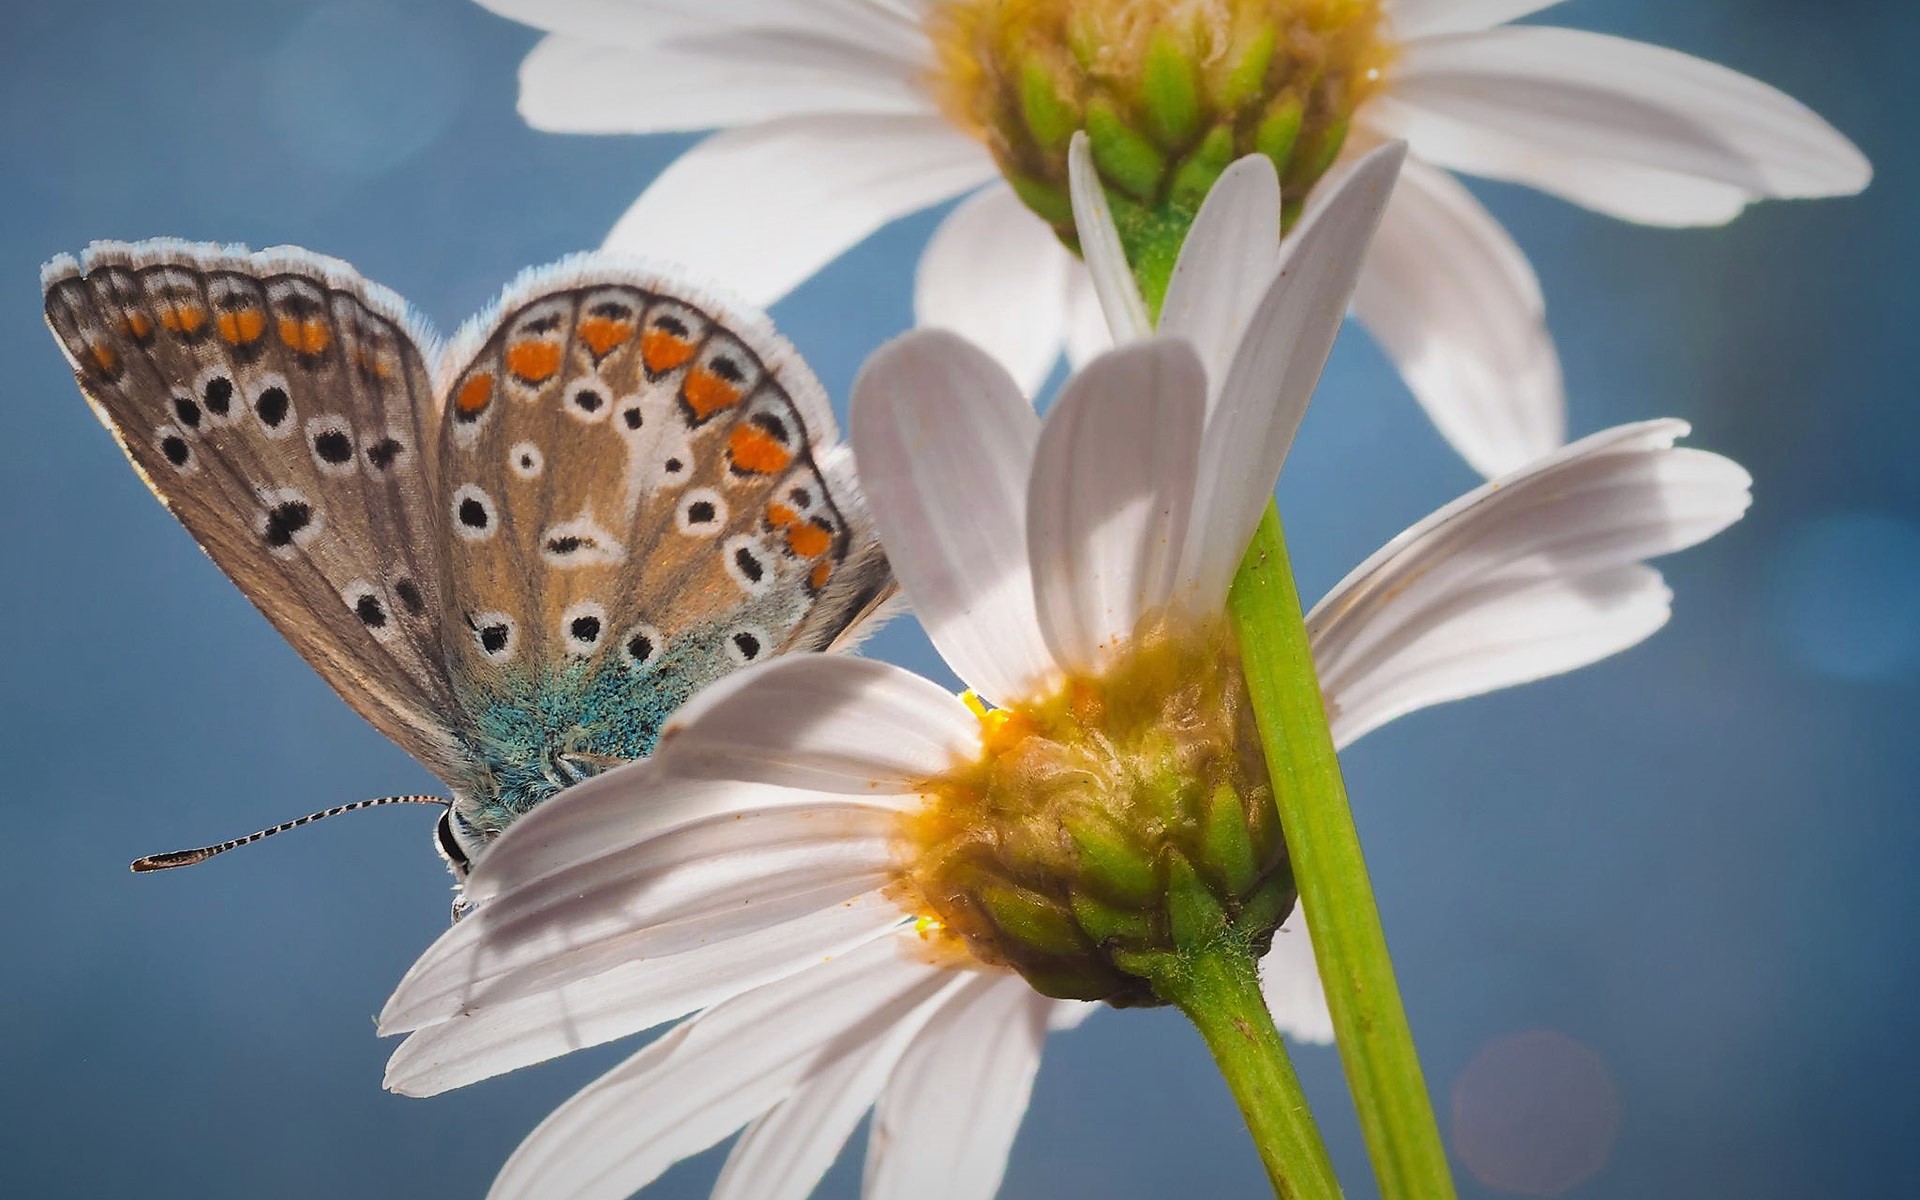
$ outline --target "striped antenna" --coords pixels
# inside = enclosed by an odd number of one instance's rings
[[[421,794],[389,796],[357,801],[314,813],[221,844],[142,857],[131,864],[131,870],[137,874],[196,864],[228,851],[316,821],[363,809],[394,804],[433,804],[448,808],[450,801],[444,797]]]

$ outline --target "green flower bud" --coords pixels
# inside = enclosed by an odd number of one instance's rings
[[[1019,195],[1071,245],[1071,210],[1056,200],[1067,193],[1067,148],[1072,132],[1084,127],[1118,219],[1121,198],[1140,211],[1120,232],[1130,263],[1152,254],[1157,240],[1172,236],[1175,251],[1206,190],[1230,161],[1253,152],[1267,154],[1280,170],[1287,199],[1294,206],[1335,161],[1355,110],[1373,93],[1390,56],[1380,0],[946,0],[932,6],[927,19],[937,64],[930,82],[945,112],[990,149]],[[1152,305],[1156,275],[1141,271]]]
[[[902,819],[900,900],[975,962],[1014,969],[1045,994],[1128,1006],[1161,1004],[1152,984],[1194,951],[1229,937],[1253,949],[1265,946],[1294,903],[1292,881],[1233,639],[1224,622],[1200,630],[1156,615],[1141,625],[1125,654],[1099,677],[1071,679],[1057,694],[1007,710],[976,709],[982,721],[984,756],[925,784],[925,806]]]

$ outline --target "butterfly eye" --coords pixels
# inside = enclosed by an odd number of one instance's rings
[[[306,422],[306,435],[315,466],[325,475],[344,476],[353,474],[356,469],[356,448],[352,429],[345,419],[336,415],[321,415]]]
[[[261,495],[265,506],[256,518],[255,528],[270,550],[277,557],[288,558],[318,535],[324,524],[322,516],[305,494],[296,489],[268,489]]]
[[[177,427],[169,424],[160,426],[155,432],[154,445],[170,465],[183,475],[190,474],[198,470],[198,463],[191,446]]]
[[[599,646],[606,627],[605,607],[596,601],[588,600],[573,605],[562,614],[561,625],[562,641],[570,655],[582,657],[592,654]]]
[[[365,448],[364,454],[369,466],[376,472],[386,472],[404,459],[407,450],[406,443],[392,432]]]
[[[252,402],[252,408],[264,432],[271,438],[282,438],[292,432],[292,403],[284,381],[275,377],[256,393]]]
[[[726,569],[739,587],[750,595],[762,595],[773,582],[768,560],[757,540],[749,535],[740,535],[727,541],[723,549]]]
[[[396,631],[396,626],[388,607],[378,588],[366,580],[356,580],[342,590],[342,599],[356,618],[376,640],[384,642],[390,640]]]

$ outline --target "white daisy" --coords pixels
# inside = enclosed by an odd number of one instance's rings
[[[1871,177],[1864,156],[1820,118],[1779,91],[1695,57],[1596,33],[1507,23],[1551,6],[1555,0],[1024,0],[481,0],[495,11],[550,31],[522,65],[520,110],[537,128],[631,133],[721,129],[672,164],[610,231],[608,245],[676,256],[760,302],[771,302],[889,220],[967,193],[926,247],[915,292],[920,323],[955,329],[993,351],[1031,391],[1068,345],[1080,362],[1105,343],[1084,270],[1035,211],[1063,220],[1064,172],[1045,152],[1070,124],[1097,128],[1115,97],[1151,135],[1172,188],[1187,163],[1215,168],[1255,146],[1283,156],[1290,205],[1299,199],[1345,136],[1345,159],[1385,138],[1406,138],[1414,152],[1354,299],[1354,312],[1384,347],[1447,439],[1488,475],[1515,468],[1560,444],[1564,422],[1560,375],[1535,274],[1507,234],[1447,170],[1524,183],[1623,219],[1663,225],[1720,224],[1754,200],[1853,194]],[[1224,158],[1205,140],[1223,112],[1237,144]],[[1103,39],[1095,59],[1073,39],[1088,30]],[[1248,63],[1266,68],[1258,87],[1246,85]],[[1181,84],[1181,56],[1199,87]],[[1018,179],[1027,204],[999,176]]]
[[[528,817],[479,860],[468,887],[479,908],[426,952],[387,1005],[383,1032],[415,1031],[390,1063],[388,1086],[414,1095],[437,1092],[703,1009],[559,1108],[518,1150],[495,1184],[494,1197],[622,1197],[744,1126],[714,1193],[729,1200],[806,1196],[870,1109],[867,1197],[984,1200],[997,1190],[1049,1029],[1078,1023],[1092,1006],[1035,991],[1137,999],[1106,956],[1133,935],[1086,936],[1100,909],[959,868],[995,870],[1048,848],[1022,843],[1023,829],[964,828],[993,794],[1052,806],[1082,863],[1126,860],[1077,801],[1095,774],[1052,791],[1043,776],[1063,713],[1121,739],[1110,710],[1148,690],[1114,682],[1154,674],[1162,650],[1209,652],[1232,568],[1276,479],[1291,429],[1258,438],[1231,472],[1203,456],[1256,393],[1208,388],[1200,357],[1181,338],[1150,339],[1099,357],[1071,381],[1044,423],[995,361],[952,335],[927,330],[883,348],[855,385],[852,436],[901,584],[947,663],[992,710],[887,663],[819,656],[769,662],[708,689],[677,716],[656,758],[587,781]],[[1658,421],[1604,432],[1466,497],[1399,537],[1335,589],[1308,617],[1336,737],[1342,743],[1416,707],[1566,670],[1635,644],[1667,619],[1669,593],[1643,559],[1697,542],[1736,520],[1747,504],[1748,477],[1726,459],[1673,446],[1684,424]],[[1308,217],[1282,256],[1242,343],[1261,348],[1288,331],[1294,360],[1263,392],[1270,424],[1295,423],[1320,371],[1396,161],[1391,151],[1360,165],[1340,202]],[[1284,1028],[1324,1039],[1327,1020],[1298,915],[1276,934],[1264,974]],[[1237,891],[1247,910],[1291,890],[1266,874]],[[1238,664],[1230,652],[1211,665],[1180,659],[1179,684]],[[1209,731],[1181,724],[1182,754],[1206,756]],[[992,844],[984,860],[946,836],[957,827]],[[1109,823],[1112,841],[1141,834]]]

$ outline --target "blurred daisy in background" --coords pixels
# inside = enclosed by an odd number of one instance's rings
[[[1063,348],[1079,363],[1107,344],[1105,328],[1073,246],[1064,154],[1071,132],[1085,128],[1124,229],[1147,237],[1162,218],[1188,216],[1222,168],[1249,151],[1269,155],[1282,175],[1290,226],[1319,180],[1386,138],[1405,138],[1413,151],[1352,306],[1445,436],[1483,474],[1511,471],[1562,443],[1565,419],[1560,370],[1537,281],[1523,253],[1450,171],[1526,184],[1625,220],[1675,226],[1725,223],[1756,199],[1851,195],[1871,178],[1865,157],[1813,112],[1767,85],[1688,55],[1597,33],[1510,23],[1555,0],[1022,0],[481,0],[494,11],[551,32],[522,64],[520,110],[535,127],[563,132],[638,133],[719,129],[672,164],[612,228],[607,246],[680,259],[760,303],[770,303],[891,219],[964,195],[926,246],[915,287],[918,322],[956,330],[995,353],[1030,392],[1049,375]]]

